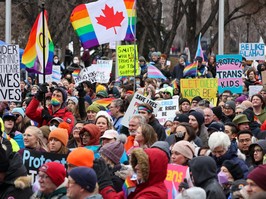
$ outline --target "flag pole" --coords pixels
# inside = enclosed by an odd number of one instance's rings
[[[43,31],[41,32],[43,32],[42,36],[43,44],[42,46],[43,50],[43,64],[42,62],[43,68],[43,83],[45,83],[45,72],[46,74],[45,67],[45,47],[46,49],[45,36],[46,36],[45,33],[45,20],[44,16],[45,18],[44,13],[45,9],[44,8],[45,4],[45,0],[43,0],[42,3],[42,27]],[[44,109],[46,106],[45,93],[44,95],[44,99],[43,103]]]
[[[135,22],[134,37],[134,92],[136,92],[136,57],[137,59],[136,54],[136,49],[137,51],[136,44],[136,20]],[[133,10],[134,8],[136,13],[136,5],[137,1],[135,0],[134,3],[132,10]],[[136,14],[136,19],[137,17],[137,12]]]

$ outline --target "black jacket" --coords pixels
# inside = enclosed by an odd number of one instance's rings
[[[149,122],[149,123],[153,128],[157,134],[158,141],[165,141],[166,137],[166,133],[164,128],[154,116],[152,116],[152,117]]]
[[[200,156],[192,159],[189,163],[190,170],[191,170],[194,181],[194,185],[202,188],[206,191],[207,199],[214,199],[212,198],[219,199],[225,199],[226,197],[222,189],[217,180],[217,176],[216,171],[217,169],[215,161],[210,157],[208,156]]]

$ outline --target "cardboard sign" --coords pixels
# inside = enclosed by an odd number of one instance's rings
[[[0,88],[1,86],[0,93],[0,101],[21,101],[20,77],[20,69],[19,50],[19,46],[17,45],[1,45],[0,48]]]
[[[216,77],[218,78],[218,90],[219,94],[223,93],[223,91],[228,90],[229,90],[233,93],[241,93],[243,92],[242,83],[243,85],[242,76],[243,72],[242,67],[242,56],[240,55],[217,55],[216,57],[217,69],[217,73]]]
[[[178,99],[173,99],[158,101],[160,105],[160,107],[157,113],[156,117],[161,125],[162,125],[168,120],[173,121],[174,117],[176,116],[176,112],[179,108],[179,99],[177,98]]]
[[[168,194],[168,199],[172,199],[176,198],[176,197],[178,193],[179,184],[184,181],[185,176],[186,178],[186,174],[188,167],[186,166],[179,165],[173,164],[168,164],[167,173],[167,174],[166,178],[164,182],[167,188]]]
[[[266,85],[266,71],[262,71],[261,74],[262,84],[265,85]]]
[[[137,45],[135,50],[134,48],[134,45],[118,45],[116,49],[117,56],[118,70],[118,75],[121,76],[134,76],[134,66],[136,63],[136,75],[139,75],[140,73],[138,62]],[[136,54],[133,53],[135,52]]]
[[[186,98],[191,101],[194,97],[199,96],[203,97],[202,98],[207,100],[214,105],[216,105],[217,101],[217,93],[218,79],[216,78],[201,78],[199,79],[181,79],[180,85],[181,89],[182,97],[185,98]]]
[[[257,94],[262,90],[263,86],[261,85],[250,85],[249,88],[249,97],[251,100],[252,95]]]
[[[132,116],[133,115],[138,113],[138,105],[144,103],[146,103],[152,106],[153,108],[153,114],[156,114],[158,112],[160,105],[158,102],[154,101],[153,100],[146,97],[136,92],[132,99],[128,108],[124,116],[121,124],[127,127],[128,127],[129,122]]]
[[[22,159],[25,166],[28,172],[29,173],[27,174],[32,176],[32,184],[36,181],[38,170],[43,164],[53,161],[58,162],[62,164],[67,168],[67,164],[66,159],[67,159],[67,155],[44,152],[40,152],[31,150],[25,150],[23,153]]]
[[[239,46],[239,54],[244,57],[248,60],[265,60],[265,44],[263,43],[240,43]]]

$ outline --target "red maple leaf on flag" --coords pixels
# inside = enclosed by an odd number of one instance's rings
[[[117,34],[115,27],[118,26],[122,27],[121,26],[121,23],[124,19],[123,12],[118,12],[118,10],[115,14],[114,11],[113,7],[109,7],[106,3],[104,10],[103,8],[102,11],[105,16],[100,15],[100,16],[95,18],[98,20],[98,24],[99,24],[106,27],[106,29],[114,28],[115,34]]]

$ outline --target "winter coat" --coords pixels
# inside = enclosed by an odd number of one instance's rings
[[[24,198],[28,198],[32,195],[31,184],[31,177],[27,176],[27,171],[25,167],[19,154],[17,153],[10,153],[9,156],[9,165],[10,163],[8,170],[4,179],[4,183],[0,185],[0,198],[3,199],[13,198],[16,199]]]
[[[31,119],[37,122],[38,122],[39,126],[47,125],[48,123],[48,121],[44,120],[42,117],[42,112],[43,108],[39,107],[39,103],[40,103],[34,96],[26,109],[26,115]],[[48,109],[49,112],[51,116],[55,117],[59,117],[61,118],[70,125],[71,132],[74,126],[75,119],[72,113],[73,112],[67,111],[69,110],[65,107],[60,108],[60,109],[53,113],[52,110],[52,106],[50,105]]]
[[[239,158],[238,159],[237,151],[232,151],[232,148],[229,147],[229,148],[225,154],[217,158],[218,157],[214,156],[211,155],[214,160],[215,160],[217,167],[217,173],[219,172],[222,165],[225,160],[230,160],[234,162],[234,163],[239,165],[243,173],[245,179],[246,179],[248,172],[248,167],[244,160],[243,160]]]
[[[31,197],[30,199],[68,199],[67,195],[66,197],[67,190],[66,186],[67,186],[68,181],[66,177],[65,180],[60,186],[59,185],[55,191],[48,195],[44,195],[43,193],[39,191],[34,193]]]
[[[158,141],[165,141],[166,137],[166,133],[164,128],[154,116],[152,116],[149,122],[149,123],[153,128],[157,134]]]
[[[260,147],[263,151],[262,150],[263,156],[264,158],[264,156],[266,153],[266,140],[258,140],[258,141],[254,143],[249,146],[250,157],[252,162],[251,164],[252,164],[249,169],[249,171],[250,171],[257,167],[258,165],[263,164],[263,158],[262,159],[261,161],[257,162],[255,161],[254,157],[254,153],[253,151],[256,145],[260,146]]]
[[[83,199],[103,199],[101,195],[99,194],[95,194],[97,195],[93,195],[85,198]]]
[[[199,130],[199,132],[197,132],[197,136],[201,139],[202,142],[202,146],[207,147],[208,145],[208,134],[207,129],[204,124],[202,125],[201,126]]]
[[[226,198],[220,185],[217,180],[217,176],[216,172],[217,168],[215,162],[211,157],[207,156],[201,156],[194,158],[190,161],[189,165],[191,170],[194,181],[194,185],[202,188],[206,191],[207,199],[214,199],[212,198],[219,199],[224,199]]]
[[[166,188],[164,182],[167,172],[168,158],[165,152],[160,149],[156,148],[149,148],[144,150],[140,148],[134,150],[131,155],[132,163],[139,164],[142,172],[143,176],[145,182],[137,185],[135,191],[130,193],[126,199],[167,199],[168,197]],[[104,199],[110,199],[108,198],[117,199],[122,199],[126,198],[123,191],[118,193],[117,194],[111,186],[108,186],[101,190],[100,192]],[[133,169],[136,165],[132,165]]]
[[[186,65],[179,64],[175,66],[172,73],[172,78],[174,79],[178,79],[179,80],[183,78],[183,73],[185,66]]]

